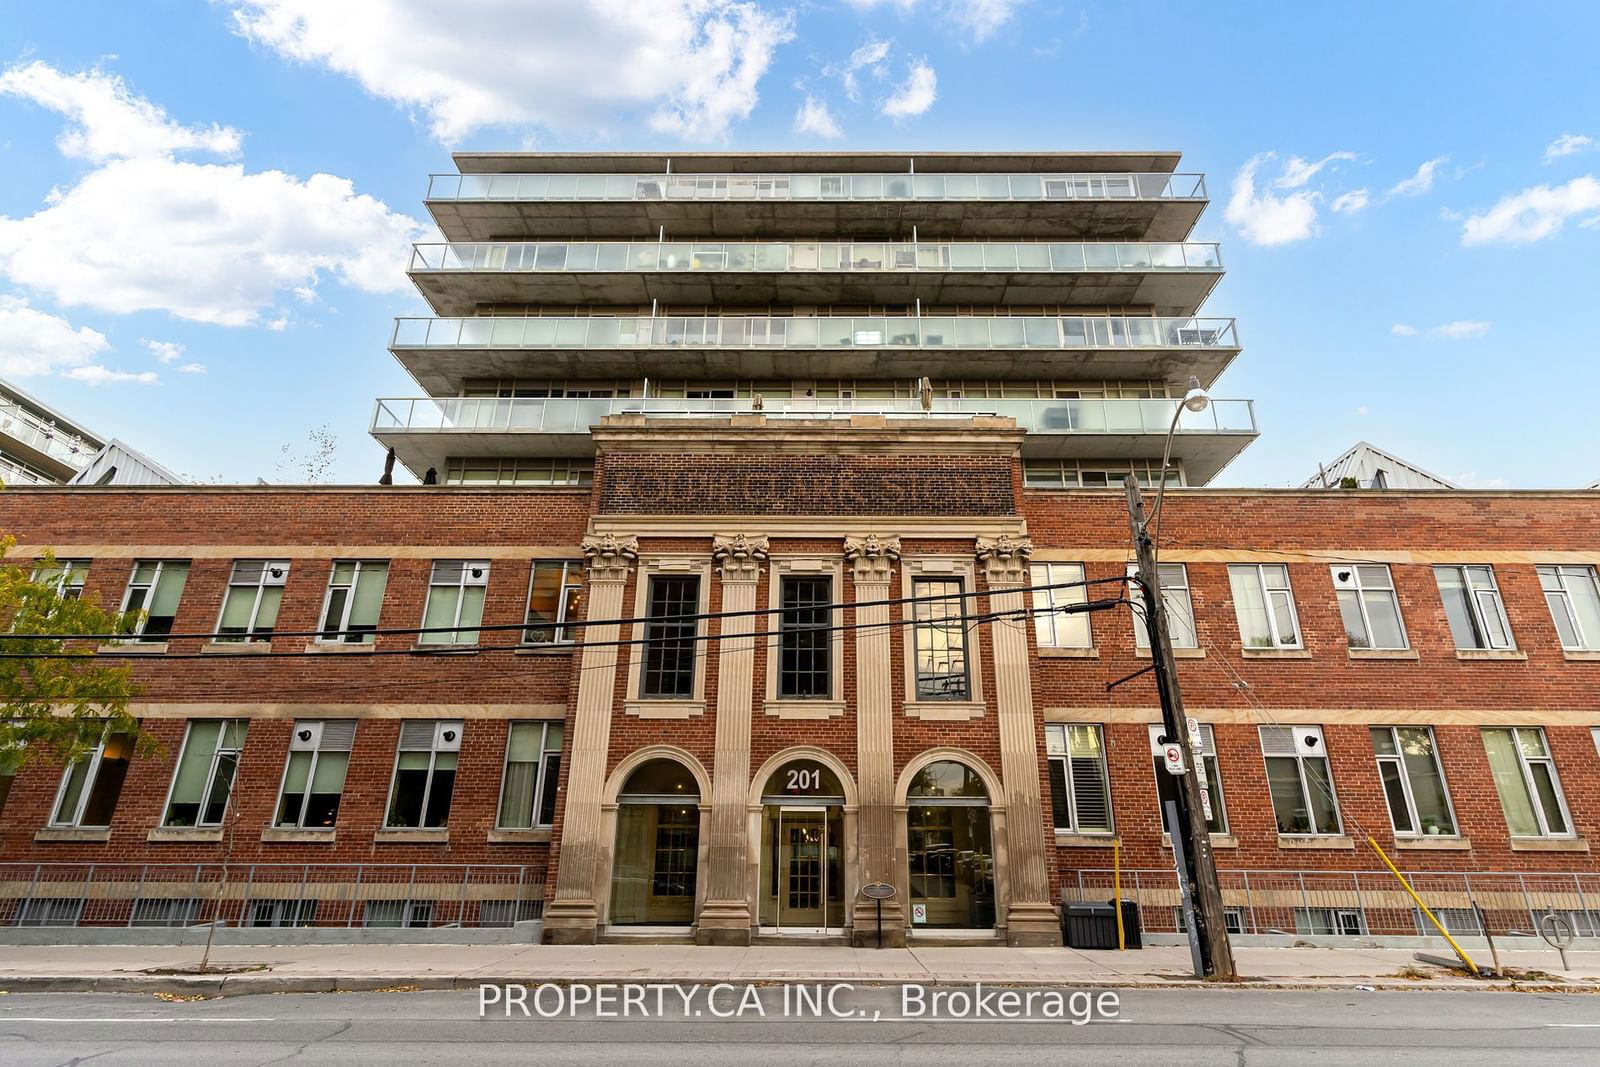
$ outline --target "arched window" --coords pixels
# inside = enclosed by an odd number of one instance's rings
[[[610,919],[612,925],[688,926],[694,919],[698,865],[700,789],[690,769],[674,759],[658,758],[647,761],[630,773],[618,795],[617,834],[613,856]]]
[[[987,789],[979,775],[964,763],[948,760],[931,763],[919,770],[913,778],[908,789],[908,798],[913,801],[927,803],[943,800],[978,801],[987,802],[989,798]]]
[[[618,803],[665,803],[699,800],[699,787],[693,775],[681,762],[667,758],[657,758],[643,763],[629,775],[620,792]]]

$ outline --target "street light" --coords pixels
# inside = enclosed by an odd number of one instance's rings
[[[1199,413],[1204,411],[1210,406],[1210,397],[1201,384],[1197,376],[1190,375],[1183,400],[1176,407],[1166,436],[1155,501],[1151,510],[1151,518],[1154,522],[1153,555],[1159,556],[1161,518],[1161,507],[1167,480],[1167,473],[1172,445],[1179,420],[1184,412]]]

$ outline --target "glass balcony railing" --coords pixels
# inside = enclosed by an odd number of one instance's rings
[[[1134,200],[1206,200],[1204,175],[1159,173],[955,174],[864,173],[842,174],[537,174],[431,174],[428,200],[549,201],[596,200],[617,201],[742,201],[765,200],[814,201],[886,200],[977,201]]]
[[[410,271],[523,272],[963,272],[1156,272],[1219,271],[1222,267],[1218,244],[1194,242],[1138,242],[1014,243],[938,242],[900,243],[870,242],[461,242],[414,245]]]
[[[515,317],[486,316],[455,318],[397,318],[392,336],[392,348],[483,349],[608,349],[693,347],[819,349],[885,348],[967,350],[1036,348],[1051,349],[1193,347],[1231,349],[1239,347],[1233,318],[1105,316],[995,317],[962,316],[836,317],[729,316]]]
[[[585,433],[607,415],[639,414],[671,420],[758,413],[769,418],[848,418],[854,415],[878,415],[898,419],[923,419],[957,415],[1000,415],[1015,419],[1029,433],[1136,434],[1166,434],[1180,400],[1123,398],[999,399],[934,399],[930,411],[917,399],[859,399],[763,398],[758,409],[753,398],[705,399],[654,398],[567,399],[443,397],[379,399],[376,405],[371,431]],[[1252,401],[1215,398],[1203,412],[1183,412],[1178,422],[1179,433],[1225,434],[1257,432]]]
[[[0,401],[0,432],[64,463],[77,468],[83,467],[98,450],[98,446],[92,446],[86,441],[43,420],[20,406]]]
[[[45,485],[54,484],[57,480],[27,465],[4,458],[0,458],[0,484],[13,485]]]

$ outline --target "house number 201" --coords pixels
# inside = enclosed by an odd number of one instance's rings
[[[820,788],[820,769],[814,768],[812,769],[789,769],[788,775],[786,790],[790,792],[800,792]]]

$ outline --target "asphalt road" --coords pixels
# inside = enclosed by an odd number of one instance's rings
[[[907,1015],[900,990],[892,987],[840,991],[833,1008],[846,1018],[823,1017],[792,995],[786,1019],[782,989],[738,986],[709,995],[704,987],[691,993],[687,1019],[680,994],[668,990],[659,1005],[649,993],[643,1006],[649,1017],[598,1019],[591,1005],[562,1004],[557,1018],[506,1018],[497,1004],[480,1019],[477,993],[286,994],[174,1003],[136,994],[15,994],[0,996],[0,1063],[13,1067],[54,1064],[248,1064],[461,1063],[536,1062],[542,1065],[692,1063],[700,1067],[771,1062],[787,1064],[1050,1064],[1184,1065],[1407,1064],[1600,1063],[1600,996],[1571,994],[1323,991],[1118,990],[1115,1019],[1075,1026],[1064,1020],[971,1018],[972,1006],[943,1004],[940,1012],[968,1018],[935,1020]],[[556,991],[546,991],[541,1007],[557,1010]],[[1036,999],[1036,1015],[1052,1009]]]

